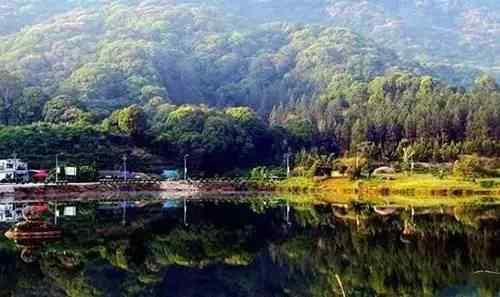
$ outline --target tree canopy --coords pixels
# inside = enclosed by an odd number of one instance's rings
[[[12,145],[33,158],[54,153],[53,146],[60,142],[68,152],[77,152],[76,147],[67,146],[76,137],[92,137],[87,152],[78,155],[81,163],[92,163],[90,151],[105,149],[133,154],[148,168],[154,163],[177,167],[185,154],[189,154],[192,166],[201,173],[216,174],[257,165],[281,164],[285,153],[311,149],[327,155],[353,152],[363,146],[370,147],[371,157],[383,161],[399,160],[402,145],[411,146],[415,160],[454,161],[464,154],[498,157],[500,136],[500,89],[494,76],[473,71],[474,77],[465,87],[447,83],[457,72],[411,59],[386,43],[382,44],[363,35],[368,27],[352,30],[322,19],[338,12],[340,3],[333,4],[327,14],[301,18],[302,23],[296,22],[299,13],[291,11],[285,22],[274,22],[281,0],[269,2],[259,25],[252,24],[252,11],[234,11],[236,1],[143,1],[139,0],[93,1],[59,0],[51,10],[40,1],[28,0],[0,6],[0,22],[12,24],[0,31],[0,115],[1,133],[7,141],[0,153],[11,156]],[[324,0],[307,3],[313,15],[324,11]],[[37,128],[56,136],[52,139],[35,137]],[[102,159],[97,165],[108,168],[109,163]],[[45,157],[39,157],[38,164],[47,164]],[[265,4],[250,1],[258,8]],[[306,4],[296,0],[297,8]],[[363,21],[354,17],[353,24]],[[483,2],[484,7],[495,4]]]

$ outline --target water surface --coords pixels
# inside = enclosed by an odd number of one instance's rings
[[[178,296],[182,297],[253,296],[342,296],[342,288],[347,296],[500,296],[500,267],[499,230],[500,206],[476,206],[445,208],[375,208],[361,204],[341,206],[329,205],[292,204],[283,199],[209,200],[139,201],[95,202],[52,202],[42,217],[29,220],[45,225],[41,227],[17,228],[29,235],[32,230],[40,238],[7,239],[3,234],[16,226],[14,221],[1,223],[0,254],[0,296]],[[59,228],[63,235],[43,239],[43,231]]]

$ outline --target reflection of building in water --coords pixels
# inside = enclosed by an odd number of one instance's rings
[[[181,200],[168,199],[164,201],[162,205],[162,209],[166,210],[171,209],[183,208],[183,201]]]
[[[44,213],[48,211],[48,202],[36,202],[27,204],[25,203],[17,203],[11,202],[9,203],[0,203],[0,222],[7,223],[16,223],[23,220],[32,220],[41,217]]]
[[[167,213],[170,212],[174,211],[178,209],[183,209],[183,219],[184,225],[188,226],[188,207],[187,200],[185,199],[181,200],[177,199],[166,199],[162,204],[162,211]]]
[[[73,217],[77,216],[77,210],[76,206],[65,206],[61,208],[56,205],[55,207],[55,211],[54,216],[57,217]]]
[[[0,222],[7,223],[14,223],[19,221],[23,218],[22,209],[20,208],[16,208],[15,204],[13,203],[3,203],[5,204],[0,204]]]
[[[52,209],[53,219],[53,223],[56,225],[60,224],[59,223],[59,219],[62,218],[66,218],[70,217],[75,218],[78,214],[78,210],[76,204],[73,202],[64,201],[58,202],[60,201],[54,201],[56,202],[52,202],[50,208],[47,204],[47,211],[49,211],[49,208]]]
[[[14,223],[18,221],[21,216],[22,218],[22,213],[17,211],[16,210],[14,204],[8,203],[4,204],[0,204],[0,222],[5,223]]]
[[[77,214],[76,206],[65,206],[63,210],[63,216],[70,217],[75,217]]]

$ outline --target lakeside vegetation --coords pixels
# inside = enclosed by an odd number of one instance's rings
[[[305,177],[295,177],[279,183],[275,188],[278,194],[296,204],[321,203],[332,203],[342,205],[363,204],[375,206],[422,207],[500,204],[500,179],[493,179],[498,184],[494,187],[483,187],[478,183],[453,178],[447,179],[439,179],[435,177],[426,175],[417,175],[411,177],[401,176],[401,180],[383,180],[375,178],[358,181],[353,181],[346,177],[322,180],[316,180]]]
[[[292,171],[292,176],[278,183],[275,187],[276,191],[304,194],[308,197],[297,201],[304,201],[308,199],[312,202],[355,203],[364,203],[378,205],[425,206],[500,203],[500,177],[498,173],[498,165],[496,159],[487,159],[472,155],[462,157],[453,164],[433,164],[426,169],[419,168],[415,173],[405,166],[405,159],[399,163],[392,163],[393,167],[385,166],[373,170],[367,165],[371,162],[360,158],[353,162],[352,158],[342,159],[330,159],[316,155],[308,158],[317,158],[310,169],[306,162]],[[314,176],[318,169],[328,167],[338,169],[327,175]]]
[[[191,177],[251,176],[253,168],[284,168],[284,156],[289,156],[295,176],[307,176],[330,160],[340,160],[353,177],[369,176],[378,167],[397,163],[398,171],[404,172],[414,163],[440,164],[453,163],[471,155],[492,164],[478,164],[489,172],[477,172],[494,178],[500,150],[500,89],[495,78],[484,73],[478,74],[468,88],[446,83],[424,65],[409,59],[402,59],[397,53],[366,37],[347,29],[324,24],[273,23],[250,27],[242,17],[209,5],[176,3],[165,1],[77,1],[81,4],[75,11],[73,2],[62,1],[52,12],[38,4],[29,7],[30,15],[53,16],[45,20],[29,17],[20,23],[28,26],[23,29],[12,27],[0,39],[0,157],[6,158],[16,154],[35,168],[53,168],[56,154],[63,153],[61,163],[104,169],[120,169],[122,154],[129,156],[129,170],[159,173],[164,169],[183,168],[183,158],[188,155],[189,172]],[[361,162],[363,166],[352,166],[352,162]]]

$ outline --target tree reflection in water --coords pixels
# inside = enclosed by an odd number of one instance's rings
[[[376,208],[359,203],[355,205],[295,205],[285,200],[248,200],[237,203],[216,201],[180,201],[141,203],[114,204],[80,203],[77,217],[60,218],[58,224],[65,236],[56,241],[45,241],[34,250],[30,244],[23,244],[23,259],[32,264],[17,261],[15,255],[20,251],[4,238],[0,242],[0,282],[7,285],[1,287],[0,296],[12,294],[20,290],[35,292],[42,287],[55,296],[324,296],[342,296],[338,278],[348,296],[496,296],[500,291],[500,277],[494,273],[500,270],[499,255],[500,206],[480,206],[443,209],[421,208]],[[50,230],[53,226],[44,223],[36,230]],[[126,209],[125,224],[124,219],[122,209]],[[14,239],[20,245],[20,238]]]

